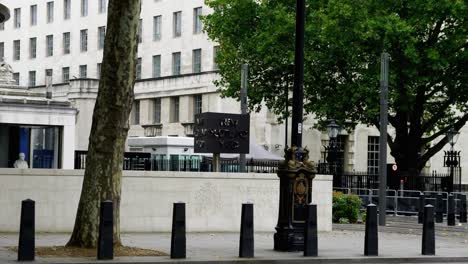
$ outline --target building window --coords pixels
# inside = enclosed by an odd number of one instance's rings
[[[70,36],[70,32],[65,32],[67,33],[63,33],[63,53],[66,54],[70,54],[70,47],[71,43]]]
[[[179,97],[171,97],[170,99],[171,101],[170,110],[170,121],[171,123],[175,123],[179,122]]]
[[[195,116],[196,115],[202,113],[202,95],[200,94],[196,95],[194,95],[194,118]],[[194,119],[195,121],[195,118]]]
[[[143,28],[141,27],[143,27],[143,23],[142,19],[139,20],[138,33],[137,35],[138,43],[142,43],[142,37],[143,31],[142,33]]]
[[[0,23],[0,31],[3,31],[4,29],[4,22]]]
[[[3,60],[5,54],[4,53],[4,42],[0,42],[0,60]]]
[[[154,16],[153,19],[153,40],[156,41],[160,40],[161,38],[162,20],[162,16],[160,15],[158,16]]]
[[[52,0],[51,2],[47,2],[47,23],[52,23],[54,19],[54,3]]]
[[[33,87],[36,86],[36,72],[34,71],[29,71],[29,73],[28,80],[29,78],[28,85],[29,87]]]
[[[369,174],[378,174],[379,172],[379,137],[377,136],[369,136],[368,139],[368,150],[367,169]]]
[[[153,101],[153,123],[156,124],[160,124],[161,122],[161,98],[155,98]]]
[[[30,8],[30,22],[31,26],[33,26],[37,25],[37,5],[31,5]]]
[[[14,28],[20,28],[21,26],[21,8],[15,8],[14,11]]]
[[[13,78],[15,82],[16,85],[19,85],[20,83],[20,73],[16,72],[17,73],[13,73]]]
[[[47,35],[46,38],[46,56],[51,57],[49,56],[53,56],[53,35]]]
[[[194,51],[193,49],[192,63],[192,67],[193,73],[200,73],[201,71],[201,60],[202,50],[200,49],[195,49]]]
[[[45,81],[46,87],[48,84],[52,84],[53,76],[53,70],[51,69],[46,69],[45,72]]]
[[[64,13],[64,20],[66,20],[70,19],[71,15],[71,0],[65,0],[63,1]]]
[[[137,80],[141,79],[142,71],[142,58],[138,58],[137,60],[136,69],[136,78]]]
[[[182,32],[182,20],[181,22],[182,16],[182,12],[180,11],[173,13],[173,36],[176,37],[180,37]]]
[[[68,67],[63,67],[62,70],[62,82],[65,83],[69,82],[70,78],[70,68]]]
[[[134,125],[139,125],[140,123],[140,101],[136,100],[135,100],[133,104],[131,114],[132,112],[132,117],[131,124]]]
[[[102,27],[98,27],[98,49],[102,49],[104,48],[105,34],[106,30],[105,26],[100,26]]]
[[[13,60],[20,60],[21,57],[20,52],[20,40],[14,40],[13,45]]]
[[[88,48],[88,30],[86,29],[84,29],[80,31],[80,48],[81,52],[86,52]]]
[[[201,19],[202,13],[202,7],[197,7],[199,8],[194,8],[193,17],[193,27],[194,25],[193,32],[194,34],[198,34],[202,32],[202,23]]]
[[[86,17],[88,14],[88,0],[81,0],[81,5],[80,12],[82,17]]]
[[[97,65],[97,75],[96,75],[99,80],[101,77],[101,69],[102,65],[103,64],[99,63]]]
[[[214,46],[213,51],[213,70],[219,70],[219,66],[217,62],[218,55],[220,50],[220,46]]]
[[[80,65],[79,68],[79,77],[82,78],[87,78],[87,65]]]
[[[175,75],[180,75],[181,73],[181,53],[179,52],[177,52],[172,54],[172,74]]]
[[[106,11],[106,0],[98,0],[98,7],[99,13],[105,13]]]
[[[153,55],[152,65],[153,65],[152,69],[153,73],[152,76],[153,78],[157,78],[161,77],[161,55],[155,55],[154,57]]]
[[[29,43],[29,56],[32,60],[33,59],[37,57],[37,38],[33,37],[35,38],[30,38]]]

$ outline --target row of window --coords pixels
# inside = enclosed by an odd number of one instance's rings
[[[202,70],[202,49],[196,49],[192,51],[192,73],[200,73]],[[181,52],[172,53],[172,75],[181,75]],[[157,78],[161,77],[161,55],[154,55],[152,58],[152,78]],[[63,83],[69,82],[70,77],[70,67],[62,67],[62,77],[61,79]],[[28,87],[36,86],[36,71],[29,71],[28,76]],[[138,58],[136,68],[136,78],[141,80],[142,76],[142,58]],[[79,65],[79,78],[87,78],[87,65]],[[214,70],[218,69],[217,68],[217,64],[215,62],[216,54],[219,48],[217,45],[214,49],[213,59],[214,65]],[[101,63],[97,63],[97,71],[96,75],[99,80],[100,77]],[[52,69],[46,69],[45,72],[46,72],[45,76],[53,76],[53,72]],[[14,73],[14,78],[16,81],[17,85],[19,85],[19,73]],[[0,43],[0,51],[2,44],[4,43]]]
[[[71,36],[70,32],[66,32],[62,34],[62,46],[64,55],[71,53]],[[54,35],[47,35],[45,41],[46,46],[45,53],[46,57],[54,56]],[[88,49],[88,29],[84,29],[80,31],[80,51],[85,53]],[[37,37],[29,38],[29,58],[34,60],[37,56]],[[21,59],[21,40],[13,40],[13,60],[17,61]],[[98,49],[103,49],[104,45],[105,35],[105,27],[98,27]],[[0,41],[0,58],[4,58],[4,43]]]
[[[46,23],[54,23],[54,13],[55,7],[54,1],[48,1],[46,4]],[[22,24],[22,8],[15,8],[13,18],[13,28],[21,28]],[[38,22],[38,8],[37,4],[30,6],[30,26],[36,26]],[[68,21],[71,17],[71,0],[63,0],[63,19]],[[82,17],[86,17],[88,14],[88,0],[81,0],[81,13],[80,11]],[[106,0],[98,0],[98,13],[105,13],[107,8]],[[4,29],[3,23],[0,27],[0,29]]]
[[[180,122],[180,99],[179,95],[174,97],[170,97],[169,118],[169,123],[176,123]],[[153,98],[150,107],[150,114],[151,114],[150,118],[154,124],[161,124],[161,98]],[[131,116],[130,120],[132,125],[140,125],[140,101],[136,100],[133,104]],[[202,97],[201,93],[196,95],[192,96],[191,100],[193,100],[193,114],[194,116],[202,112]]]
[[[193,33],[198,34],[202,32],[202,23],[201,19],[202,13],[202,7],[198,7],[193,9]],[[173,37],[180,37],[182,34],[182,11],[173,12]],[[153,16],[153,40],[156,41],[161,40],[162,36],[162,15]],[[54,19],[54,2],[47,2],[47,23],[52,23]],[[21,28],[21,8],[16,8],[14,11],[14,28]],[[31,26],[37,25],[37,5],[31,5],[30,10],[31,14],[30,21]],[[64,19],[70,19],[71,14],[71,10],[70,0],[64,0]],[[81,0],[82,5],[81,12],[81,16],[87,16],[88,4],[88,0]],[[140,18],[138,40],[140,44],[143,40],[142,38],[143,28],[143,22]],[[99,10],[105,13],[105,0],[99,0]],[[4,29],[3,22],[0,26],[0,30]]]
[[[153,40],[160,40],[161,38],[162,16],[155,16],[154,19]],[[85,53],[88,49],[88,30],[83,28],[80,32],[80,51]],[[194,9],[194,33],[200,33],[202,29],[202,26],[200,18],[201,14],[201,7]],[[70,54],[71,38],[70,32],[64,32],[62,38],[63,54]],[[181,12],[174,12],[174,36],[176,37],[181,36]],[[46,56],[49,57],[54,55],[54,35],[46,35]],[[29,58],[33,59],[36,58],[37,44],[37,37],[29,38]],[[17,61],[21,59],[21,44],[20,40],[13,40],[13,60]],[[98,49],[104,49],[105,31],[105,26],[98,27]],[[142,41],[142,20],[140,20],[138,39],[140,44]],[[4,44],[2,41],[0,48],[0,58],[4,58]]]

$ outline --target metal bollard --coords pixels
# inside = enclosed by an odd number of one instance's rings
[[[377,211],[377,206],[374,204],[370,204],[367,206],[366,223],[365,232],[365,236],[364,255],[367,256],[378,256],[378,234]]]
[[[425,196],[424,194],[420,194],[419,198],[418,219],[418,223],[421,224],[423,223],[424,215],[425,200]]]
[[[239,258],[254,258],[254,231],[253,208],[253,204],[248,203],[246,204],[242,204],[241,224],[240,235]]]
[[[101,202],[100,209],[99,234],[98,238],[97,259],[100,260],[113,260],[113,202],[108,200],[105,201]]]
[[[434,216],[433,218],[434,212],[434,207],[431,205],[426,205],[424,209],[425,211],[422,240],[422,255],[435,255],[435,231]]]
[[[171,258],[175,259],[176,258],[186,258],[186,226],[185,207],[185,203],[174,203],[173,208],[173,220],[172,224],[171,247]]]
[[[453,193],[448,196],[448,204],[447,221],[447,225],[450,226],[455,226],[456,219],[455,216],[455,201]]]
[[[34,261],[35,257],[35,201],[28,199],[22,201],[21,213],[20,226],[19,243],[18,250],[18,261]]]
[[[436,210],[435,218],[435,222],[438,223],[442,223],[443,221],[443,215],[444,211],[443,204],[443,195],[439,193],[436,198],[436,205],[435,212]]]
[[[460,223],[467,223],[467,199],[466,195],[461,195],[459,196],[461,201],[460,202]]]
[[[304,252],[304,256],[317,256],[318,254],[318,245],[317,222],[317,205],[313,204],[309,204],[308,206],[307,204],[307,216],[305,229]]]

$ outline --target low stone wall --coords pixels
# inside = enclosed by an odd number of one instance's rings
[[[278,215],[279,181],[276,174],[171,172],[124,171],[122,187],[121,220],[121,231],[126,232],[167,232],[171,230],[172,204],[181,201],[186,203],[187,231],[192,232],[238,232],[240,228],[241,203],[254,202],[255,231],[274,231]],[[0,169],[0,232],[16,232],[19,228],[20,208],[21,200],[29,198],[36,201],[36,231],[41,232],[71,232],[73,225],[83,180],[83,170],[36,170]],[[332,176],[324,175],[317,175],[313,183],[313,202],[318,204],[318,227],[320,231],[332,231]]]

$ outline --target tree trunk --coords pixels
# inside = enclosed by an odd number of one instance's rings
[[[73,232],[67,246],[73,246],[91,248],[97,247],[100,202],[104,200],[112,200],[114,207],[114,243],[120,246],[120,219],[121,181],[125,143],[129,127],[128,121],[134,97],[133,90],[135,80],[138,26],[140,14],[140,0],[110,0],[108,8],[107,28],[98,94],[94,109],[84,180]]]

